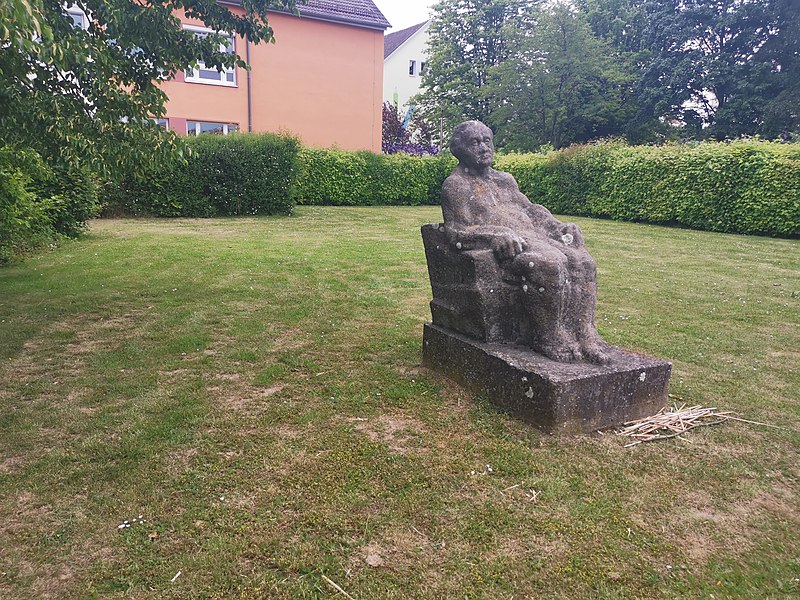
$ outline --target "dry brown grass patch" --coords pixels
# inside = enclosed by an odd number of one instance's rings
[[[384,569],[398,573],[416,573],[423,571],[430,574],[430,579],[436,579],[435,567],[448,557],[450,550],[445,542],[433,541],[422,532],[412,527],[407,529],[393,529],[370,541],[362,547],[350,558],[349,567],[355,571],[378,569]]]
[[[92,232],[108,234],[120,239],[136,239],[143,235],[196,236],[211,238],[231,239],[245,236],[252,230],[248,227],[233,227],[229,224],[225,224],[209,219],[172,219],[168,221],[142,218],[134,219],[97,219],[90,222],[90,227]],[[118,225],[128,223],[134,224],[135,228],[122,227]],[[247,220],[242,219],[236,222],[244,224]]]
[[[173,475],[182,473],[189,469],[192,459],[197,456],[199,452],[197,448],[182,448],[171,452],[167,455],[165,463],[166,470]]]
[[[364,434],[371,440],[388,446],[391,450],[400,454],[404,454],[412,450],[420,451],[420,449],[410,447],[411,439],[417,434],[425,432],[425,426],[421,421],[411,418],[397,415],[383,414],[373,419],[367,420],[356,420],[355,429]]]
[[[281,393],[288,386],[280,382],[267,387],[260,387],[249,384],[240,373],[219,373],[214,376],[219,385],[211,385],[207,389],[216,403],[237,411],[255,413],[259,413],[263,402],[272,397]]]
[[[120,315],[106,318],[95,315],[78,314],[51,324],[37,335],[24,343],[22,350],[15,358],[0,365],[0,379],[24,383],[42,377],[48,377],[61,382],[80,376],[85,371],[85,357],[110,348],[121,339],[129,338],[137,328],[140,318],[146,311],[128,311]],[[75,339],[68,341],[64,340],[65,335],[71,335]]]
[[[0,473],[5,474],[11,474],[23,468],[31,458],[24,456],[12,456],[4,459],[0,460]]]
[[[689,492],[677,504],[680,508],[671,515],[671,520],[678,525],[673,527],[670,537],[675,546],[684,550],[693,561],[705,561],[717,553],[731,554],[738,557],[745,556],[764,538],[765,532],[763,524],[766,519],[779,519],[793,525],[793,530],[800,530],[800,514],[796,500],[796,492],[781,481],[767,491],[762,491],[749,498],[741,500],[721,509],[707,492]]]

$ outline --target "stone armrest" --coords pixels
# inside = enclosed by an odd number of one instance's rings
[[[422,226],[422,235],[430,266],[435,256],[440,257],[433,261],[434,266],[432,284],[447,281],[454,277],[465,283],[469,282],[476,285],[481,281],[488,284],[503,282],[511,284],[518,284],[522,281],[510,275],[501,268],[492,250],[488,248],[462,250],[450,242],[441,223]],[[442,265],[442,261],[453,266],[446,268],[442,268],[435,265]]]

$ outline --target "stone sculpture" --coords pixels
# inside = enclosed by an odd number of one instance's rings
[[[492,169],[494,149],[492,131],[479,121],[468,121],[455,128],[450,147],[459,162],[441,189],[444,223],[421,227],[433,295],[431,306],[433,322],[425,325],[423,340],[423,363],[480,393],[529,422],[548,431],[588,431],[651,415],[667,403],[671,364],[610,345],[602,341],[595,327],[596,267],[577,225],[559,221],[544,207],[533,203],[521,193],[512,175]]]
[[[584,244],[582,232],[576,224],[559,222],[544,206],[531,203],[521,192],[512,175],[492,169],[494,150],[492,131],[480,121],[468,121],[458,126],[452,135],[451,150],[460,163],[444,183],[442,193],[444,227],[449,243],[458,250],[491,249],[506,280],[518,284],[521,292],[519,298],[531,322],[520,339],[510,341],[524,344],[552,359],[567,362],[585,360],[601,364],[607,362],[608,358],[595,326],[596,286],[596,267]]]

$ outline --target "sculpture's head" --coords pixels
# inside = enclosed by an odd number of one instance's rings
[[[457,126],[452,135],[450,147],[452,153],[459,161],[464,166],[475,169],[481,169],[490,167],[493,161],[494,148],[493,141],[493,134],[490,128],[479,121],[466,121]]]

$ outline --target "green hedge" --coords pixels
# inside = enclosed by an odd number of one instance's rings
[[[601,142],[546,154],[498,155],[495,167],[514,174],[524,194],[556,213],[683,226],[712,231],[792,237],[800,236],[800,145],[752,140],[657,146],[628,146],[621,142]],[[204,216],[291,212],[291,183],[298,203],[312,205],[417,205],[438,203],[442,183],[456,163],[449,154],[438,157],[418,157],[304,148],[298,150],[295,139],[266,135],[243,134],[224,137],[204,136],[190,140],[192,154],[188,165],[171,169],[144,182],[126,183],[127,188],[118,188],[113,206],[137,214],[165,216]]]
[[[691,145],[628,146],[614,141],[570,148],[545,155],[510,155],[498,158],[496,168],[509,171],[515,176],[523,193],[557,213],[682,226],[710,231],[792,237],[800,236],[800,145],[751,140],[721,143],[708,142]]]
[[[382,155],[365,152],[303,148],[299,155],[299,175],[297,185],[298,204],[317,205],[418,205],[438,203],[442,183],[455,165],[455,160],[449,157],[415,157],[403,154]]]
[[[62,236],[77,236],[83,229],[87,220],[95,216],[99,210],[97,181],[87,170],[78,168],[49,168],[33,150],[0,146],[0,264],[5,264],[18,255],[56,241]]]
[[[294,206],[293,188],[297,174],[297,156],[299,145],[295,138],[269,134],[233,134],[226,136],[205,135],[186,139],[188,150],[186,164],[165,165],[161,171],[150,175],[147,179],[127,178],[108,186],[106,214],[126,214],[168,217],[211,217],[215,216],[291,214]]]
[[[596,143],[543,154],[514,154],[497,156],[495,168],[513,173],[525,195],[556,213],[683,226],[712,231],[794,237],[800,235],[800,145],[750,140],[725,143],[708,142],[690,145],[629,146],[617,141]],[[455,164],[453,157],[414,157],[400,154],[390,155],[304,148],[300,152],[298,199],[299,204],[350,205],[413,205],[438,203],[442,183]]]

